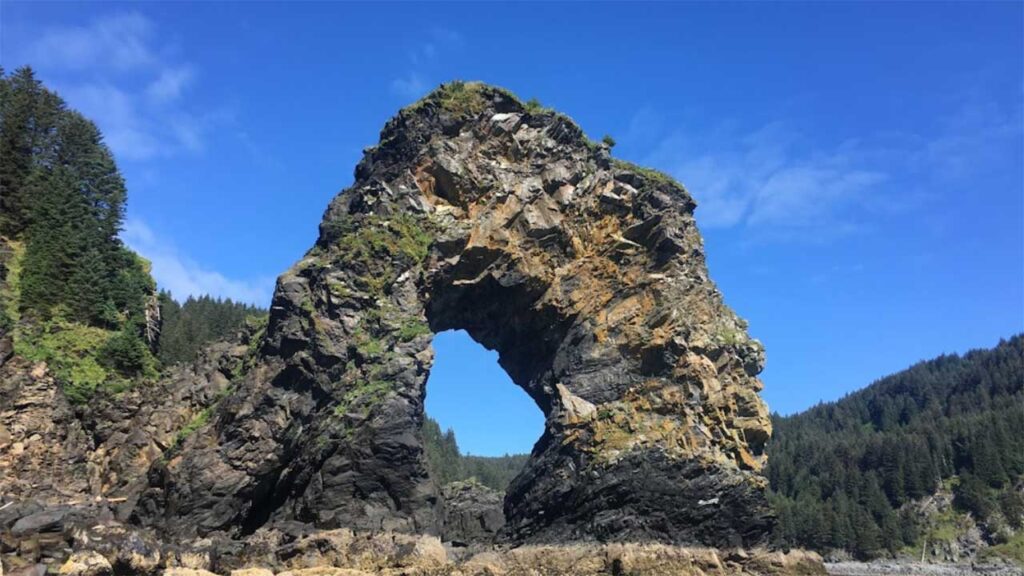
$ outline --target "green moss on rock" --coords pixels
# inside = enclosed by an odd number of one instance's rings
[[[126,334],[66,321],[60,315],[38,327],[20,329],[15,342],[15,352],[29,360],[46,362],[70,401],[77,404],[85,403],[96,393],[119,394],[143,379],[157,377],[156,361],[146,347],[133,351],[133,365],[130,373],[125,372],[121,362],[111,356],[111,350],[124,348],[121,344],[126,338]]]
[[[613,159],[612,161],[614,166],[620,169],[634,172],[654,182],[676,187],[685,190],[685,187],[671,176],[663,172],[636,164],[622,159]]]

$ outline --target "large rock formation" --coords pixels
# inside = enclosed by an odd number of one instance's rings
[[[326,211],[315,247],[277,282],[269,325],[255,365],[201,427],[170,457],[155,464],[136,512],[136,520],[183,538],[217,532],[244,536],[271,522],[299,521],[320,527],[440,533],[443,501],[425,466],[420,432],[433,333],[460,328],[500,356],[500,364],[546,415],[546,427],[522,473],[512,482],[505,501],[505,538],[538,543],[571,539],[651,539],[733,545],[761,542],[771,524],[762,469],[770,425],[757,378],[765,356],[708,277],[692,199],[683,187],[661,174],[611,159],[606,147],[592,143],[568,117],[522,103],[504,90],[477,84],[452,83],[398,113],[357,167],[355,183],[336,197]]]

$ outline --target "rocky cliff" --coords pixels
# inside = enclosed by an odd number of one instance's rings
[[[523,543],[574,539],[641,539],[735,545],[761,542],[772,524],[761,473],[770,425],[757,378],[765,356],[708,278],[691,196],[668,176],[611,159],[606,147],[593,144],[567,116],[522,103],[506,91],[480,84],[452,83],[398,113],[357,167],[355,183],[336,197],[325,213],[316,245],[277,282],[268,329],[254,366],[210,416],[169,458],[156,463],[134,516],[139,522],[182,537],[221,532],[242,536],[272,522],[297,521],[319,527],[442,533],[443,499],[426,471],[420,434],[425,384],[432,360],[431,333],[462,328],[484,346],[498,351],[501,365],[544,411],[547,426],[523,472],[513,482],[506,497],[504,538]]]

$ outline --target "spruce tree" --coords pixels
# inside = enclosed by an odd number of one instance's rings
[[[38,131],[44,128],[38,120],[42,87],[29,67],[18,69],[12,76],[3,79],[3,87],[0,91],[0,234],[10,237],[19,237],[29,222],[29,196],[25,189],[25,183],[33,169],[33,155],[38,139]]]

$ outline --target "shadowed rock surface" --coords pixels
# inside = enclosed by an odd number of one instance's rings
[[[152,533],[103,517],[103,503],[60,507],[58,520],[19,534],[18,539],[0,538],[2,548],[18,547],[16,554],[4,554],[7,576],[58,574],[70,576],[109,576],[121,574],[136,576],[286,576],[598,576],[632,576],[825,575],[824,568],[817,554],[797,551],[786,553],[763,550],[725,550],[640,543],[503,546],[454,549],[445,546],[438,537],[387,532],[363,533],[346,529],[312,530],[298,523],[282,523],[273,528],[262,528],[242,539],[233,540],[217,537],[177,543],[159,539]],[[97,513],[102,516],[89,525],[86,516]],[[51,516],[57,509],[42,512]]]
[[[393,117],[357,167],[355,184],[331,201],[314,247],[277,281],[268,329],[250,369],[169,457],[155,461],[133,518],[179,539],[218,533],[241,537],[278,522],[298,522],[315,527],[442,534],[445,503],[425,466],[420,431],[433,332],[461,328],[492,350],[514,382],[526,390],[546,415],[546,429],[506,496],[504,538],[519,542],[651,539],[725,546],[761,543],[773,523],[761,473],[770,424],[757,377],[765,356],[708,278],[691,195],[664,175],[610,159],[607,148],[591,143],[567,116],[525,105],[503,89],[454,82]]]
[[[445,505],[445,511],[443,539],[455,545],[464,545],[486,543],[492,543],[505,523],[502,507],[503,493],[472,480],[449,483],[443,487],[442,492]]]

